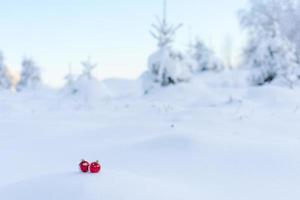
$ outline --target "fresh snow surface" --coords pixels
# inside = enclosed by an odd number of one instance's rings
[[[205,73],[193,78],[191,82],[165,88],[154,88],[146,97],[142,94],[141,81],[109,80],[102,82],[109,94],[106,98],[101,98],[97,101],[86,101],[77,96],[67,96],[63,92],[47,89],[39,91],[17,93],[1,92],[0,97],[0,200],[7,200],[172,200],[299,200],[300,193],[300,87],[292,89],[271,85],[258,88],[246,86],[245,75],[239,71],[216,74]],[[78,164],[82,158],[92,161],[100,160],[103,170],[97,175],[79,173]]]

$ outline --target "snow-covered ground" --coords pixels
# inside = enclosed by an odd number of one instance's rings
[[[237,71],[218,74],[205,74],[197,76],[189,83],[151,91],[147,96],[141,95],[141,81],[109,80],[102,83],[105,88],[102,97],[98,97],[96,102],[92,96],[82,98],[68,97],[63,92],[51,91],[18,94],[2,92],[0,96],[0,192],[1,200],[137,200],[197,200],[201,199],[206,200],[299,200],[300,193],[300,88],[291,89],[274,86],[268,86],[257,88],[246,86],[244,74]],[[78,169],[78,164],[82,158],[92,161],[99,159],[103,166],[103,172],[97,175],[81,174]]]

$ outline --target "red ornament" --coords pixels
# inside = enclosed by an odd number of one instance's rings
[[[99,173],[101,169],[101,164],[100,166],[99,161],[98,161],[91,163],[90,168],[90,172],[93,173]]]
[[[89,169],[90,163],[89,165],[89,161],[88,163],[87,161],[83,159],[79,165],[80,166],[80,170],[85,173],[87,173]]]

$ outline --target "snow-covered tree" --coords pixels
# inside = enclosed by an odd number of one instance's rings
[[[298,57],[300,57],[300,36],[299,32],[300,26],[300,1],[298,0],[274,0],[270,3],[277,4],[278,11],[279,15],[279,27],[283,35],[288,38],[291,42],[295,44],[298,53]]]
[[[152,24],[153,31],[151,30],[150,32],[153,37],[158,41],[158,46],[160,49],[165,48],[170,48],[172,43],[173,43],[176,32],[176,31],[182,27],[182,24],[177,25],[175,26],[167,22],[167,4],[166,0],[164,1],[163,14],[163,18],[161,19],[158,17],[156,17],[157,21],[157,24]]]
[[[183,25],[181,24],[174,26],[168,23],[167,19],[166,4],[165,0],[164,5],[163,19],[157,18],[157,23],[152,25],[153,30],[149,33],[157,40],[158,50],[151,55],[148,60],[148,66],[150,74],[154,82],[158,83],[162,86],[167,86],[171,84],[175,84],[179,82],[187,81],[189,79],[190,73],[188,65],[186,63],[185,56],[182,54],[177,52],[172,49],[172,45],[176,31]]]
[[[83,76],[89,79],[92,79],[92,71],[96,68],[98,64],[96,63],[92,63],[89,58],[88,60],[84,61],[81,63],[83,67],[83,71],[81,76]]]
[[[70,67],[69,72],[65,77],[66,83],[65,87],[63,89],[63,93],[68,96],[75,100],[76,104],[81,107],[91,106],[98,103],[101,99],[105,99],[110,97],[110,93],[103,83],[93,76],[92,71],[94,69],[97,67],[97,63],[92,63],[90,59],[87,60],[82,62],[81,63],[82,67],[82,71],[80,75],[78,76],[74,76]]]
[[[247,45],[244,52],[244,65],[250,69],[251,75],[250,79],[252,84],[257,85],[262,85],[269,82],[278,81],[285,83],[292,87],[299,75],[300,64],[297,55],[296,49],[293,43],[290,42],[282,33],[279,26],[279,16],[278,9],[279,4],[273,4],[271,0],[250,0],[250,9],[242,11],[241,16],[241,24],[247,31],[249,38]]]
[[[70,65],[69,67],[69,71],[67,75],[66,75],[64,79],[66,80],[66,84],[65,87],[68,91],[69,93],[74,94],[78,92],[75,85],[76,78],[72,72],[72,69]]]
[[[3,89],[10,89],[12,85],[12,82],[8,72],[8,70],[6,66],[4,61],[4,57],[1,51],[0,52],[0,88]]]
[[[94,83],[99,81],[95,78],[93,77],[92,72],[97,66],[97,64],[96,63],[92,63],[90,59],[85,60],[87,61],[82,61],[81,64],[83,68],[81,74],[77,77],[76,78],[72,72],[71,67],[70,65],[69,67],[69,71],[67,75],[65,76],[66,84],[64,88],[65,91],[70,94],[84,93],[85,90],[89,90],[91,85],[97,85]]]
[[[284,37],[285,37],[292,43],[296,46],[298,57],[300,57],[300,34],[298,34],[300,27],[300,0],[256,0],[256,4],[260,3],[260,11],[263,12],[267,13],[265,19],[265,23],[269,23],[267,21],[273,19],[277,21],[278,27],[279,30]],[[251,3],[252,5],[254,1],[252,1]]]
[[[26,58],[25,58],[22,63],[22,70],[20,80],[18,84],[17,85],[17,91],[21,91],[25,89],[36,89],[39,85],[40,87],[41,81],[40,69],[39,67],[32,59]]]
[[[192,72],[214,71],[220,71],[224,69],[224,66],[220,59],[218,59],[213,51],[205,45],[202,41],[198,40],[197,39],[195,43],[191,45],[190,51],[191,57],[195,62],[195,63],[192,70],[194,71]]]

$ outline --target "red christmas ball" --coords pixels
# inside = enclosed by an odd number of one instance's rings
[[[99,173],[101,169],[101,164],[100,166],[99,161],[98,161],[91,163],[90,168],[90,172],[93,173]]]
[[[90,163],[85,160],[82,160],[80,164],[79,163],[80,169],[81,171],[85,173],[88,172],[90,164],[88,164]]]

